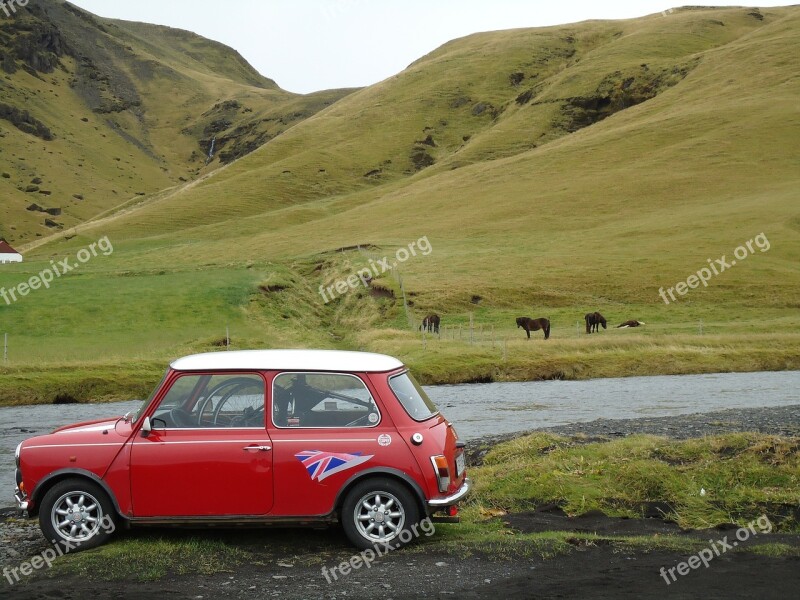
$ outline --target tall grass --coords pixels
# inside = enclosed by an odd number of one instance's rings
[[[531,509],[541,504],[556,503],[572,516],[597,509],[611,516],[641,517],[654,504],[661,505],[665,516],[685,528],[706,528],[732,523],[743,525],[766,514],[776,531],[799,531],[800,523],[796,500],[800,484],[800,443],[797,439],[742,433],[679,441],[649,436],[634,436],[608,442],[580,443],[549,434],[534,434],[500,445],[487,454],[483,466],[472,470],[476,485],[472,502],[480,506],[498,507],[507,510]]]

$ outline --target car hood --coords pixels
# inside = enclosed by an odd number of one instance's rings
[[[120,417],[112,418],[98,419],[71,424],[60,427],[52,431],[51,434],[80,433],[100,432],[104,430],[114,430],[117,422],[120,421]]]

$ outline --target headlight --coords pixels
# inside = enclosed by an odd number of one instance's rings
[[[15,464],[17,469],[19,469],[20,465],[20,457],[22,442],[16,447],[15,452]]]

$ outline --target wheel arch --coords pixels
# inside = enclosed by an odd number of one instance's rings
[[[55,485],[60,482],[69,479],[83,479],[99,486],[104,491],[111,502],[116,513],[120,518],[125,518],[121,511],[116,498],[114,494],[106,482],[99,477],[93,472],[82,469],[66,469],[49,474],[40,481],[36,487],[32,495],[33,505],[32,509],[29,513],[31,517],[38,516],[40,503],[45,494]]]
[[[417,502],[420,516],[423,517],[428,514],[425,494],[417,482],[407,474],[397,469],[385,468],[374,468],[365,470],[351,477],[342,487],[337,495],[334,506],[334,511],[340,513],[345,500],[352,489],[360,483],[369,479],[375,479],[384,478],[396,481],[403,485],[410,491]]]

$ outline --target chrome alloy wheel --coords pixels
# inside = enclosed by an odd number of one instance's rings
[[[61,538],[70,542],[79,543],[87,541],[96,535],[101,526],[103,519],[103,510],[99,501],[92,495],[84,491],[73,491],[64,494],[58,498],[54,504],[50,515],[53,528]]]
[[[392,494],[384,491],[373,491],[364,495],[356,504],[354,511],[354,520],[359,534],[374,543],[385,544],[396,538],[403,529],[406,518],[406,512],[398,498]]]

